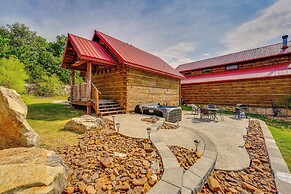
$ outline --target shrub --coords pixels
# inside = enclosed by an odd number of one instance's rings
[[[24,64],[20,62],[17,58],[11,56],[9,59],[5,58],[2,58],[0,61],[0,85],[4,86],[5,87],[10,88],[15,90],[19,93],[23,93],[25,90],[25,80],[28,79],[28,75],[26,74]]]
[[[47,75],[43,75],[41,80],[36,87],[36,94],[40,96],[55,96],[60,95],[60,90],[62,87],[62,83],[56,75],[53,75],[49,77]]]

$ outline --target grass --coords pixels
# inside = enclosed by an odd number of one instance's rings
[[[268,126],[277,144],[284,159],[288,166],[290,173],[291,171],[291,129],[282,128],[280,129],[272,126]]]
[[[26,95],[21,96],[24,101],[28,107],[28,111],[27,120],[30,125],[40,136],[40,146],[47,148],[64,145],[75,145],[78,141],[78,134],[69,131],[65,131],[64,127],[67,121],[71,118],[81,116],[84,112],[77,111],[71,108],[67,105],[55,104],[52,102],[55,100],[65,100],[65,97],[38,97]]]

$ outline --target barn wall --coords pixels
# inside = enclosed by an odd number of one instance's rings
[[[107,99],[116,100],[122,108],[126,109],[126,72],[125,68],[120,66],[120,67],[113,68],[104,70],[100,70],[93,76],[92,81],[99,90],[101,93],[99,96],[100,99]]]
[[[291,94],[291,76],[287,77],[281,77],[265,79],[247,80],[234,81],[222,82],[202,83],[198,84],[186,84],[182,85],[181,92],[183,98],[185,103],[188,104],[194,103],[199,104],[206,104],[229,105],[233,106],[240,103],[247,104],[250,106],[265,107],[270,107],[270,100],[277,101],[284,103],[286,96]]]
[[[131,67],[128,67],[127,72],[127,111],[133,111],[136,105],[142,103],[158,103],[170,105],[179,105],[180,81],[179,79],[174,78],[147,71],[146,71]]]

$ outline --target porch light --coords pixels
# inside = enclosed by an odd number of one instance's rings
[[[196,152],[197,152],[198,146],[200,142],[200,140],[195,139],[194,142],[194,144],[196,148]]]
[[[149,140],[150,138],[151,128],[149,127],[147,128],[146,128],[148,136]]]
[[[120,124],[120,123],[116,123],[117,131],[119,134]]]

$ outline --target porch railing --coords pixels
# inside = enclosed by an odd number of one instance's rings
[[[87,101],[86,97],[87,91],[87,84],[85,83],[86,84],[81,84],[73,85],[72,88],[72,95],[71,100],[76,101]],[[90,101],[94,103],[91,103],[96,112],[96,114],[99,114],[99,94],[101,94],[101,93],[93,83],[91,85],[91,97]]]
[[[86,90],[87,84],[85,83],[86,84],[81,84],[73,85],[72,88],[73,92],[72,93],[72,100],[81,101],[83,100],[84,102],[86,99]]]

